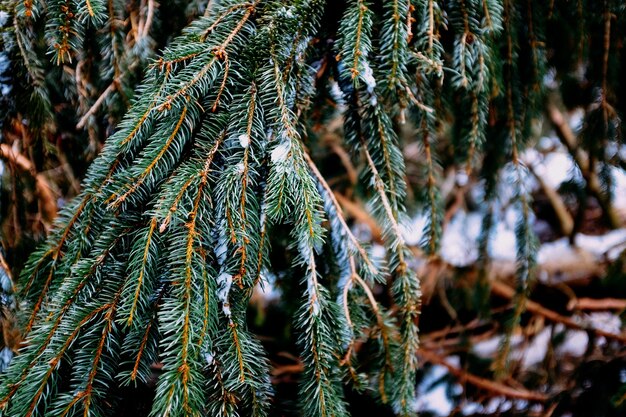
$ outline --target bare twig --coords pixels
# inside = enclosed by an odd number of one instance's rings
[[[148,6],[147,15],[143,25],[140,26],[138,30],[138,35],[139,39],[146,37],[149,33],[153,20],[155,5],[154,0],[148,0]]]
[[[429,362],[446,367],[451,374],[458,378],[460,382],[467,382],[478,388],[488,391],[497,395],[518,399],[537,402],[546,402],[549,398],[547,395],[539,392],[531,391],[521,388],[515,388],[471,374],[450,364],[443,358],[431,351],[420,349],[418,355]]]
[[[305,152],[304,156],[311,170],[326,192],[329,198],[334,206],[337,213],[337,217],[341,224],[348,238],[371,273],[375,275],[379,273],[378,269],[374,265],[369,256],[356,237],[354,236],[343,215],[341,206],[337,200],[334,193],[317,167],[309,155]]]
[[[337,143],[331,143],[330,146],[331,150],[338,156],[342,164],[346,170],[350,183],[354,185],[358,182],[358,175],[357,171],[351,161],[350,156],[343,147],[342,147]]]
[[[618,341],[622,343],[626,343],[626,335],[622,334],[616,334],[592,327],[579,323],[570,317],[564,316],[554,311],[544,307],[538,303],[527,299],[526,304],[527,311],[542,316],[551,321],[565,325],[566,327],[578,330],[589,331],[599,336],[605,337],[607,339]],[[512,301],[515,296],[515,290],[502,282],[494,281],[491,284],[492,293]]]
[[[44,218],[47,222],[51,222],[56,217],[57,209],[56,199],[49,183],[47,179],[42,173],[38,173],[28,158],[22,154],[15,151],[7,144],[0,144],[0,157],[8,161],[13,164],[22,171],[30,173],[35,180],[36,194],[39,200],[41,212]]]
[[[372,237],[374,241],[380,242],[382,234],[378,225],[374,219],[362,208],[362,206],[352,201],[346,197],[339,193],[334,193],[335,197],[345,211],[358,221],[368,226],[372,234]]]
[[[76,128],[80,130],[84,128],[89,118],[96,113],[104,101],[108,97],[109,93],[110,95],[117,87],[118,80],[114,80],[104,91],[98,98],[90,108],[81,118],[79,122],[77,123]]]
[[[567,236],[571,235],[574,227],[574,221],[559,193],[547,184],[540,175],[537,174],[531,164],[527,164],[529,169],[536,179],[549,202],[554,210],[559,222],[561,232]]]
[[[606,298],[598,299],[588,298],[583,298],[572,299],[567,305],[568,310],[587,310],[594,311],[617,310],[619,311],[626,310],[626,299]]]
[[[593,196],[597,199],[603,210],[608,220],[614,228],[619,226],[620,222],[619,218],[612,206],[610,201],[606,196],[602,189],[597,173],[590,168],[594,165],[590,161],[588,156],[578,145],[576,136],[569,126],[560,110],[553,104],[549,103],[547,106],[547,113],[554,127],[558,137],[568,150],[581,171],[583,176],[586,180],[588,189]]]

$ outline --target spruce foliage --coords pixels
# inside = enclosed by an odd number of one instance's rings
[[[521,319],[533,281],[537,241],[531,226],[532,197],[526,188],[528,171],[520,157],[544,103],[545,38],[540,21],[554,11],[548,2],[397,0],[348,0],[336,4],[319,0],[224,0],[209,3],[207,10],[152,60],[153,45],[145,26],[139,43],[129,48],[118,18],[124,14],[123,2],[94,0],[41,2],[28,0],[15,3],[16,42],[24,46],[31,25],[45,23],[46,42],[55,65],[82,58],[89,33],[97,29],[103,60],[93,71],[120,95],[108,101],[112,124],[133,79],[146,72],[128,110],[89,169],[79,195],[62,210],[48,239],[31,257],[21,274],[20,295],[27,307],[22,317],[26,342],[0,383],[0,416],[113,416],[117,387],[150,382],[153,363],[163,363],[151,412],[152,416],[269,416],[273,399],[270,361],[262,344],[249,328],[248,310],[255,287],[269,285],[270,277],[284,271],[272,263],[272,245],[283,248],[298,299],[293,302],[293,328],[303,368],[299,384],[299,414],[306,416],[348,416],[347,389],[366,392],[399,415],[412,415],[418,369],[420,289],[413,249],[406,243],[407,183],[400,136],[403,125],[413,127],[423,155],[423,187],[417,190],[428,218],[420,251],[434,258],[439,250],[444,208],[440,192],[441,159],[449,157],[438,139],[448,137],[462,175],[480,175],[486,184],[483,250],[487,245],[500,175],[504,172],[516,215],[517,291],[494,370],[498,375],[507,369],[511,334]],[[350,226],[321,163],[323,146],[318,125],[338,116],[343,120],[341,145],[360,170],[357,189],[381,231],[386,257],[378,260]],[[586,118],[581,141],[589,155],[585,192],[598,198],[610,218],[611,178],[605,171],[603,143],[618,140],[621,127],[607,91],[609,44],[599,74],[601,94]],[[53,115],[40,59],[27,48],[23,53],[33,90],[31,101],[40,126]],[[96,129],[95,112],[86,111],[82,127]],[[623,13],[623,7],[604,1],[604,14]],[[452,127],[442,135],[444,120]],[[384,287],[388,298],[375,293]]]
[[[196,21],[153,62],[130,110],[89,171],[81,195],[63,212],[57,229],[24,270],[23,296],[33,306],[24,328],[32,336],[8,373],[1,395],[5,414],[103,415],[110,385],[147,381],[150,365],[160,359],[162,365],[152,415],[267,415],[272,388],[263,348],[247,328],[246,311],[254,285],[263,281],[268,267],[269,233],[279,225],[287,225],[294,267],[303,272],[299,284],[303,299],[294,319],[305,368],[301,383],[302,415],[334,416],[347,414],[343,391],[344,370],[339,362],[357,366],[352,348],[374,325],[382,334],[368,337],[382,340],[378,356],[388,365],[365,371],[381,381],[379,395],[407,412],[414,391],[420,283],[407,265],[408,254],[398,225],[404,209],[403,161],[392,122],[374,93],[374,76],[366,55],[372,44],[348,13],[342,23],[363,34],[363,46],[356,45],[346,36],[341,63],[351,54],[363,64],[346,75],[345,94],[372,104],[353,116],[363,131],[355,134],[354,151],[362,151],[368,164],[365,171],[378,217],[385,228],[390,254],[389,271],[395,278],[394,293],[400,307],[397,324],[371,296],[371,307],[357,327],[349,317],[354,291],[371,293],[370,284],[385,277],[350,230],[324,177],[320,174],[305,143],[299,115],[306,112],[317,86],[309,55],[320,52],[313,42],[325,10],[323,2],[314,0],[286,6],[272,2],[224,2]],[[81,33],[78,29],[65,30],[53,18],[55,60],[67,59]],[[328,243],[338,251],[341,289],[320,271],[321,254]],[[390,49],[398,76],[386,90],[396,90],[405,76],[406,42]],[[103,20],[101,6],[85,5],[93,24]],[[397,39],[406,37],[406,22],[396,22],[393,30]],[[335,221],[325,226],[330,213]]]

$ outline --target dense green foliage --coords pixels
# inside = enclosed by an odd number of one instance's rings
[[[415,254],[433,262],[439,250],[445,207],[441,194],[442,165],[458,170],[457,186],[462,189],[470,176],[484,180],[482,253],[475,290],[475,310],[483,312],[488,299],[487,245],[502,180],[508,185],[516,218],[516,288],[493,369],[496,377],[507,374],[513,332],[520,324],[535,275],[537,239],[532,227],[532,195],[527,186],[530,174],[520,155],[536,132],[545,108],[548,71],[548,21],[573,22],[578,10],[568,2],[515,2],[508,0],[413,1],[233,0],[216,1],[174,40],[150,38],[150,1],[145,19],[132,37],[119,19],[125,12],[123,1],[16,1],[14,5],[13,54],[23,59],[28,95],[9,105],[26,114],[37,144],[46,143],[45,133],[66,116],[54,115],[53,102],[79,104],[78,130],[85,128],[93,143],[108,135],[100,154],[88,168],[79,195],[62,209],[46,242],[35,251],[21,272],[20,291],[25,345],[1,379],[0,416],[115,415],[121,386],[150,383],[156,362],[161,364],[151,416],[273,415],[275,401],[268,353],[251,328],[249,308],[256,288],[278,285],[284,287],[282,302],[294,318],[289,330],[301,361],[297,414],[308,416],[344,416],[352,409],[346,393],[363,392],[399,415],[413,415],[418,371],[420,291]],[[612,39],[624,40],[622,29],[611,30],[612,20],[624,21],[624,6],[605,0],[584,23],[590,27],[570,31],[576,45],[592,37],[579,56],[551,62],[559,77],[571,76],[579,62],[589,62],[589,82],[594,83],[579,146],[587,155],[581,182],[570,184],[583,203],[591,196],[598,201],[608,224],[620,224],[611,208],[611,161],[604,148],[621,139],[619,88],[624,88],[611,60],[622,59]],[[346,219],[335,191],[346,191],[366,202],[386,253],[377,257]],[[348,182],[329,161],[325,137],[328,132],[341,134],[338,145],[360,173]],[[407,206],[419,206],[428,218],[420,249],[406,243]],[[419,178],[408,186],[401,138],[408,135],[420,145]],[[71,61],[75,78],[90,74],[67,90],[51,88],[45,68],[59,79]],[[40,50],[47,48],[52,61],[45,63]],[[580,219],[564,234],[575,236]],[[189,2],[190,16],[202,8]],[[153,60],[155,47],[166,45]],[[131,93],[139,76],[145,80]],[[342,128],[329,128],[339,118]],[[599,40],[588,28],[598,28]]]

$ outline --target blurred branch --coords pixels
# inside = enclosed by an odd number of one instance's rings
[[[152,25],[154,14],[155,4],[154,0],[148,0],[147,10],[147,14],[144,23],[139,25],[138,32],[138,36],[140,40],[148,35]]]
[[[576,136],[568,124],[560,110],[552,103],[547,103],[547,113],[554,127],[558,137],[567,149],[580,169],[582,174],[586,181],[589,192],[597,199],[603,210],[611,226],[615,228],[620,226],[621,221],[613,208],[610,200],[604,193],[596,172],[592,172],[591,167],[594,165],[589,162],[589,157],[578,144]]]
[[[0,157],[12,164],[22,171],[30,174],[35,180],[36,190],[36,194],[39,200],[41,212],[45,221],[49,223],[56,217],[57,211],[57,207],[56,200],[49,182],[42,173],[38,173],[29,159],[24,155],[13,150],[9,144],[0,144]]]
[[[568,310],[589,310],[594,311],[617,310],[619,311],[626,310],[626,299],[606,298],[599,299],[589,298],[582,298],[572,299],[568,305]]]
[[[606,337],[604,338],[618,341],[622,343],[626,343],[626,335],[622,334],[615,334],[577,322],[573,318],[564,316],[554,311],[544,307],[538,303],[530,300],[526,301],[526,310],[534,314],[540,315],[553,322],[560,323],[569,328],[591,332],[598,336]],[[515,290],[509,286],[499,281],[493,281],[491,284],[492,293],[498,296],[511,300],[515,297]]]
[[[443,358],[431,351],[420,349],[418,355],[429,362],[443,366],[462,383],[467,382],[476,387],[490,392],[494,394],[516,399],[538,402],[545,402],[550,398],[545,394],[520,388],[513,388],[509,386],[471,374],[450,364]]]
[[[367,225],[372,234],[372,239],[380,243],[382,234],[378,225],[374,219],[363,209],[362,205],[356,203],[339,193],[334,193],[334,195],[345,211],[357,221]]]
[[[118,81],[117,79],[110,84],[98,98],[90,108],[81,118],[77,124],[75,129],[80,129],[84,128],[90,117],[96,113],[108,95],[114,91],[117,87]]]
[[[541,189],[550,203],[558,219],[561,232],[566,236],[570,236],[574,228],[574,221],[559,193],[547,184],[540,175],[536,173],[531,164],[527,164],[531,172],[539,184]]]

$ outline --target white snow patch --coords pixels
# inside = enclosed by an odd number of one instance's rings
[[[279,10],[279,16],[290,19],[294,17],[294,15],[291,7],[281,7]]]
[[[219,300],[222,304],[222,309],[225,316],[229,318],[231,317],[231,312],[229,300],[229,295],[233,280],[231,275],[227,273],[223,272],[217,277],[218,290],[217,295]]]
[[[552,152],[547,155],[539,166],[535,167],[535,171],[543,180],[548,186],[556,189],[564,182],[571,178],[582,179],[582,175],[570,155],[564,152]]]
[[[266,227],[265,222],[266,224],[267,214],[267,205],[265,201],[262,202],[260,213],[260,225],[264,228]]]
[[[496,414],[499,410],[502,410],[502,408],[505,404],[508,401],[504,398],[506,397],[499,396],[497,397],[493,397],[487,404],[484,408],[484,414],[487,415],[492,415]]]
[[[249,146],[250,142],[250,136],[246,134],[243,134],[239,135],[238,139],[241,146],[241,147],[246,148]]]
[[[553,332],[551,327],[546,327],[533,337],[530,343],[526,346],[522,343],[524,339],[522,335],[513,335],[511,341],[512,351],[510,355],[511,359],[521,361],[522,369],[529,369],[542,363],[548,351],[551,341]],[[556,351],[559,356],[567,355],[576,357],[580,357],[585,353],[589,339],[587,332],[580,330],[570,330],[568,329],[565,334],[563,343],[556,346]],[[476,355],[483,358],[491,358],[495,357],[502,341],[502,336],[493,336],[493,337],[475,344],[471,351]],[[564,329],[563,325],[559,324],[555,328],[555,332],[562,332]]]
[[[472,352],[476,355],[483,358],[490,358],[495,356],[499,349],[502,342],[502,336],[494,336],[490,338],[479,342],[473,345]],[[511,346],[514,347],[518,346],[523,340],[522,336],[517,334],[511,335]]]
[[[605,149],[605,158],[607,159],[611,159],[617,155],[619,148],[616,142],[612,141],[608,143],[607,142]]]
[[[333,81],[330,81],[330,92],[332,97],[337,103],[342,104],[344,103],[343,94],[339,85],[335,80],[331,80]]]
[[[420,214],[411,219],[410,222],[402,222],[400,226],[403,237],[405,241],[408,245],[415,246],[419,245],[423,236],[423,232],[427,222],[427,218],[424,214]]]
[[[362,79],[366,85],[366,90],[367,88],[368,93],[372,94],[374,91],[376,85],[376,81],[374,77],[372,68],[371,68],[367,62],[368,61],[363,61],[363,70],[361,74],[362,75]]]
[[[463,211],[459,211],[452,219],[445,229],[441,242],[441,255],[444,260],[452,265],[459,267],[464,267],[473,264],[478,258],[478,249],[476,241],[480,233],[482,222],[482,216],[478,213],[467,213]]]
[[[585,111],[583,108],[578,108],[569,114],[569,124],[571,128],[575,133],[580,131],[582,128],[584,123]]]
[[[474,415],[482,412],[484,407],[480,404],[475,402],[466,402],[462,407],[461,412],[465,415]]]
[[[570,330],[566,332],[565,338],[562,344],[557,347],[556,352],[560,357],[568,355],[568,356],[579,357],[583,356],[586,350],[588,345],[589,339],[587,332],[580,330]],[[562,325],[556,329],[562,329]]]
[[[261,294],[265,305],[279,300],[281,296],[281,292],[277,285],[277,280],[278,278],[275,274],[268,270],[263,270],[261,273],[261,279],[256,285],[255,291],[259,294]]]
[[[228,248],[228,241],[226,236],[225,233],[221,233],[219,237],[217,246],[214,251],[219,265],[222,265],[225,261]]]
[[[600,236],[591,236],[583,234],[577,234],[575,242],[577,246],[600,258],[606,255],[617,254],[626,247],[626,229],[617,229]]]
[[[374,244],[371,248],[371,255],[376,259],[384,259],[386,255],[386,252],[385,247],[379,244]]]
[[[516,257],[516,238],[514,228],[503,222],[498,222],[490,236],[489,245],[489,252],[492,260],[515,261]]]
[[[4,347],[0,352],[0,372],[5,372],[3,371],[7,368],[11,361],[13,357],[13,353],[11,349],[7,347]]]
[[[2,10],[1,12],[0,10],[0,26],[4,26],[7,22],[9,19],[9,15],[6,11]]]
[[[556,70],[554,68],[550,68],[545,74],[543,78],[543,84],[549,89],[554,89],[558,88],[559,84],[557,80],[556,74]]]
[[[291,148],[291,141],[283,141],[272,150],[271,155],[271,159],[273,163],[284,161],[286,158]]]
[[[535,336],[529,346],[522,352],[520,354],[522,361],[522,365],[524,368],[528,368],[543,362],[544,359],[548,351],[549,344],[551,339],[551,327],[546,327]]]
[[[446,381],[434,385],[436,382],[449,373],[446,367],[439,365],[433,365],[428,371],[421,382],[418,387],[418,392],[411,408],[416,412],[429,412],[439,416],[449,416],[454,407],[452,402],[448,395],[447,389],[449,385]],[[454,365],[454,362],[458,363],[458,358],[452,357],[446,359],[450,364]],[[456,384],[452,388],[452,392],[459,392],[458,390],[463,388]]]
[[[613,178],[614,191],[613,192],[613,205],[617,212],[621,211],[626,213],[626,175],[626,171],[618,167],[611,167],[611,174]],[[626,146],[622,145],[620,149],[624,149],[624,157],[621,158],[626,161]],[[626,214],[624,215],[626,218]]]
[[[612,313],[608,312],[594,312],[586,315],[585,319],[590,326],[596,329],[605,331],[606,332],[614,334],[620,334],[622,325],[620,318],[616,315]]]
[[[562,146],[559,139],[555,136],[544,136],[539,139],[538,143],[538,147],[540,151],[550,151],[556,148],[561,148]]]
[[[467,173],[466,170],[460,170],[458,171],[457,171],[455,179],[456,179],[456,182],[459,187],[464,187],[468,182],[469,178]]]

